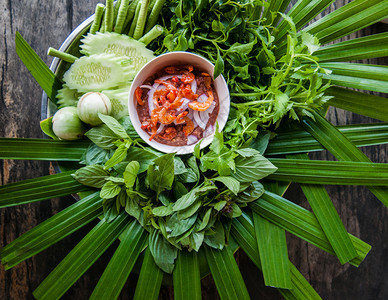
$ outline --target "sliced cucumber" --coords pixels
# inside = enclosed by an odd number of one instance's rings
[[[125,35],[120,34],[112,32],[108,32],[104,33],[97,32],[96,34],[88,34],[85,38],[81,40],[82,45],[81,46],[81,53],[88,55],[103,54],[101,53],[109,54],[113,54],[120,57],[127,57],[130,59],[132,66],[136,71],[136,72],[140,70],[142,66],[154,57],[153,52],[145,47],[146,46],[142,43]]]
[[[79,98],[83,95],[80,93],[75,89],[71,89],[65,84],[64,84],[62,89],[58,90],[57,96],[56,96],[58,100],[57,101],[58,108],[66,107],[71,106],[77,106]]]
[[[121,88],[113,90],[106,90],[102,91],[102,93],[109,97],[110,100],[112,105],[112,110],[111,114],[114,118],[119,119],[124,116],[128,116],[128,105],[129,91],[130,85],[127,87]]]
[[[96,54],[98,55],[84,56],[75,61],[67,72],[65,73],[63,78],[65,82],[70,89],[75,89],[79,92],[100,91],[128,84],[133,79],[137,72],[137,71],[133,69],[129,60],[124,60],[112,54]]]

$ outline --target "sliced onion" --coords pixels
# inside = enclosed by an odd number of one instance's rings
[[[194,111],[194,120],[197,122],[198,126],[202,128],[203,129],[205,129],[207,124],[201,119],[198,111]]]
[[[197,89],[197,82],[195,78],[191,83],[191,89],[194,94],[196,93]]]
[[[182,78],[182,75],[178,75],[170,74],[171,75],[166,75],[156,79],[157,80],[165,81],[165,80],[175,77],[175,76],[180,79]]]
[[[154,89],[153,88],[153,87],[149,85],[141,85],[140,88]]]
[[[214,127],[213,125],[209,125],[203,133],[203,137],[206,137],[212,135],[214,132]]]
[[[194,118],[194,112],[193,110],[189,108],[188,111],[189,111],[187,115],[188,118],[193,121],[194,127],[195,129],[198,125]]]
[[[164,124],[160,124],[160,125],[156,132],[156,135],[160,134],[163,130],[165,126]]]
[[[151,117],[153,109],[154,109],[154,105],[153,100],[155,89],[152,88],[148,93],[148,102],[149,116]]]
[[[205,112],[207,112],[209,115],[213,112],[216,105],[215,101],[213,101],[210,106]]]
[[[207,110],[205,111],[201,111],[199,112],[199,116],[203,123],[207,125],[208,121],[209,121],[210,115]]]
[[[189,135],[187,138],[187,145],[190,145],[196,143],[198,140],[197,136],[193,135]]]
[[[156,88],[157,90],[160,84],[158,83],[154,83],[152,87],[156,90]]]

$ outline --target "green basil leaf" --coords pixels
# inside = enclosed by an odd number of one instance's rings
[[[133,189],[133,187],[135,183],[140,166],[138,162],[137,161],[133,161],[129,163],[128,164],[123,174],[125,186],[129,189]]]
[[[240,182],[234,178],[229,176],[224,176],[222,177],[216,177],[211,180],[216,181],[222,182],[229,190],[231,190],[236,196],[240,189]]]
[[[114,118],[110,116],[99,113],[98,115],[102,122],[109,127],[110,130],[114,132],[117,136],[123,139],[130,139],[130,138],[122,125]]]
[[[257,151],[250,148],[249,152],[256,151],[256,153],[250,156],[245,157],[240,155],[235,159],[236,169],[235,173],[231,176],[241,182],[252,182],[263,178],[275,172],[277,169],[274,165]],[[248,150],[243,149],[237,152],[245,154],[246,155]]]
[[[179,175],[185,173],[186,171],[186,167],[181,158],[177,157],[174,157],[174,171],[175,175]]]
[[[256,181],[254,181],[251,185],[243,191],[239,193],[237,197],[236,198],[238,203],[244,203],[251,202],[261,197],[264,193],[264,187],[260,182]]]
[[[224,228],[221,222],[219,220],[216,224],[215,233],[211,235],[205,235],[204,242],[209,246],[216,249],[223,249],[225,245],[225,233]]]
[[[138,220],[140,220],[140,218],[142,210],[137,201],[136,202],[136,197],[130,197],[127,195],[126,199],[125,210],[128,214],[134,217]]]
[[[97,127],[94,127],[85,133],[86,136],[95,144],[99,147],[103,148],[104,149],[115,149],[116,147],[113,143],[120,138],[118,136],[104,124],[101,125]]]
[[[120,193],[121,189],[121,188],[118,184],[111,181],[108,181],[103,185],[101,190],[100,193],[100,197],[104,199],[110,199],[116,196]]]
[[[201,231],[201,230],[205,229],[205,228],[208,224],[210,219],[212,208],[211,208],[207,210],[197,230],[197,231]]]
[[[98,165],[92,165],[84,167],[83,167],[79,169],[73,174],[72,173],[73,178],[82,184],[93,187],[98,188],[102,188],[105,183],[105,179],[107,178],[109,174],[102,166]]]
[[[111,151],[98,147],[96,144],[92,143],[90,145],[83,155],[80,162],[82,164],[90,165],[97,164],[103,165],[107,161],[109,160],[110,155]]]
[[[178,211],[178,218],[181,220],[186,219],[192,216],[201,208],[202,204],[202,202],[198,198],[195,202],[188,207],[186,209]]]
[[[225,206],[227,202],[223,200],[224,201],[220,201],[218,202],[214,205],[214,209],[216,209],[218,211],[222,210]]]
[[[258,151],[262,154],[264,154],[268,146],[270,137],[271,136],[269,132],[260,132],[252,142],[249,147],[254,149]]]
[[[165,272],[171,274],[174,268],[174,262],[177,256],[178,249],[172,246],[163,236],[164,235],[159,234],[157,230],[154,230],[149,236],[149,248],[152,255],[156,264],[161,269]]]
[[[170,190],[172,186],[174,179],[174,153],[170,153],[162,156],[153,160],[154,164],[149,166],[147,173],[147,176],[149,187],[153,190],[158,194],[165,189]]]
[[[128,147],[125,143],[121,143],[115,151],[111,158],[105,163],[104,168],[107,169],[108,169],[116,165],[125,159],[127,155]]]
[[[167,216],[173,213],[173,210],[171,205],[169,206],[162,206],[156,207],[152,209],[152,213],[156,216],[162,217]]]
[[[149,166],[154,162],[152,161],[158,157],[158,155],[154,153],[156,152],[149,151],[148,149],[142,149],[138,147],[132,147],[128,150],[127,155],[127,159],[130,161],[135,161],[139,162],[140,166],[138,173],[141,173],[147,170]]]
[[[103,211],[105,220],[109,223],[110,222],[114,220],[119,214],[119,213],[116,207],[116,199],[105,199],[105,200],[103,203]]]
[[[204,239],[204,232],[192,232],[190,236],[189,237],[189,246],[197,252],[198,252],[200,248],[203,243]]]
[[[199,187],[192,189],[191,191],[182,196],[174,203],[173,210],[175,211],[179,211],[184,209],[188,207],[192,204],[194,203],[194,202],[197,198],[197,192],[199,191]]]
[[[123,127],[126,132],[131,139],[139,139],[140,137],[136,131],[131,121],[129,116],[124,116],[118,120],[119,124]]]
[[[187,219],[181,220],[179,218],[177,214],[178,213],[174,213],[169,219],[167,223],[167,232],[169,232],[169,236],[172,237],[176,237],[183,234],[189,230],[194,224],[197,218],[197,215],[194,215]]]

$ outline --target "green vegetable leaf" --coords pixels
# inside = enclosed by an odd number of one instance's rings
[[[43,132],[48,136],[54,139],[54,140],[58,140],[58,138],[55,134],[52,128],[52,118],[54,117],[51,117],[44,120],[40,121],[40,127]]]
[[[239,192],[240,188],[240,182],[232,177],[228,176],[223,176],[225,177],[216,177],[211,180],[216,181],[218,181],[224,183],[224,185],[236,195]]]
[[[116,196],[120,193],[121,189],[120,185],[111,181],[107,181],[102,187],[101,191],[100,192],[100,197],[104,199],[110,199]]]
[[[84,134],[95,144],[99,147],[103,148],[104,149],[115,149],[116,147],[114,144],[115,141],[119,139],[119,136],[115,134],[112,130],[110,130],[108,126],[104,124],[100,125],[101,126],[91,128],[91,129]]]
[[[99,113],[98,115],[102,122],[105,123],[112,132],[113,132],[119,137],[123,139],[130,139],[130,138],[122,125],[114,118],[110,116]]]
[[[105,169],[109,169],[116,165],[122,161],[126,158],[128,149],[129,147],[129,143],[121,143],[115,151],[111,158],[105,163],[104,168]]]
[[[140,167],[139,163],[137,161],[133,161],[129,163],[128,164],[123,174],[124,178],[124,182],[127,188],[129,189],[133,189]]]
[[[105,179],[109,176],[109,174],[102,166],[98,165],[91,165],[78,169],[73,175],[72,173],[73,178],[77,180],[79,182],[85,185],[98,188],[102,188],[105,183]]]
[[[166,189],[169,190],[171,189],[174,179],[174,159],[175,153],[170,153],[159,157],[153,160],[154,164],[148,167],[147,176],[148,184],[151,189],[157,192],[157,194]]]
[[[149,236],[149,248],[152,255],[156,264],[161,269],[165,272],[171,274],[174,268],[174,262],[177,256],[178,249],[174,247],[155,229]]]
[[[236,168],[236,172],[231,175],[234,178],[241,182],[252,182],[263,178],[275,172],[277,169],[274,165],[257,151],[253,149],[249,150],[244,149],[237,152],[241,155],[235,159]],[[250,151],[249,157],[248,155],[247,151]]]

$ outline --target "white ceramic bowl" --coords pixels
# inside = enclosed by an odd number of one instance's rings
[[[211,62],[199,55],[188,52],[176,51],[163,54],[149,61],[138,73],[134,79],[129,92],[129,101],[128,105],[129,115],[132,123],[139,136],[152,147],[162,152],[167,153],[185,154],[192,153],[196,144],[201,141],[191,145],[179,146],[171,146],[160,143],[154,140],[149,140],[149,136],[145,131],[141,129],[141,125],[136,108],[137,102],[135,96],[135,90],[138,86],[142,85],[145,80],[157,72],[168,66],[188,64],[213,76],[214,72],[214,66]],[[221,131],[224,127],[228,118],[230,106],[230,98],[228,88],[225,80],[221,74],[214,81],[214,85],[218,96],[220,108],[217,119],[219,126],[219,131]],[[203,148],[210,144],[214,136],[214,132],[213,134],[202,139],[201,148]]]

